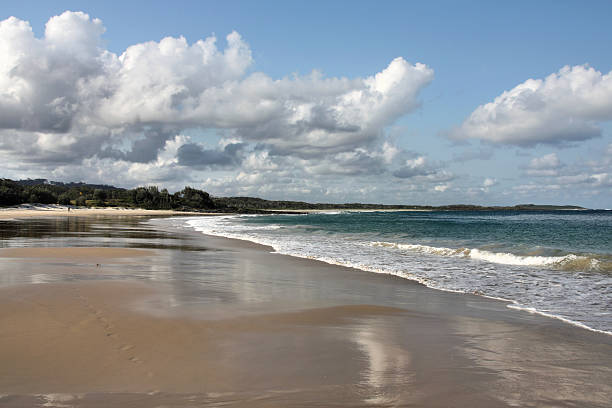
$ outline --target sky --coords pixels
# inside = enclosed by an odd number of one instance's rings
[[[434,205],[465,203],[488,205],[539,204],[573,204],[593,208],[612,208],[612,1],[425,2],[383,1],[244,1],[221,2],[191,1],[23,1],[0,4],[0,177],[16,179],[30,178],[110,184],[126,188],[152,184],[175,192],[187,184],[218,196],[243,196],[316,202],[356,202]]]

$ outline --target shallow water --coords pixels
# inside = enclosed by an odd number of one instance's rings
[[[557,211],[501,212],[337,212],[326,214],[210,217],[193,219],[175,220],[206,234],[243,239],[271,246],[280,253],[354,267],[368,271],[392,274],[417,281],[438,289],[481,294],[512,301],[514,307],[554,316],[591,329],[612,332],[612,211]]]

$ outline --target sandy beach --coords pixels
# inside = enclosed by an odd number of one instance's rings
[[[0,208],[0,219],[16,219],[46,217],[52,216],[57,217],[61,217],[70,216],[74,217],[83,216],[165,216],[188,215],[218,215],[215,213],[189,212],[184,212],[172,210],[148,210],[137,208],[94,208],[70,207],[55,205],[49,205],[47,206],[33,206],[30,208],[19,207],[7,208]]]
[[[437,291],[400,278],[269,253],[269,248],[250,243],[205,236],[143,215],[168,215],[145,212],[136,217],[113,217],[111,209],[102,214],[52,214],[2,217],[0,261],[0,407],[99,407],[300,406],[547,407],[609,407],[612,385],[612,336],[588,331],[554,319],[506,308],[506,303],[472,295]]]

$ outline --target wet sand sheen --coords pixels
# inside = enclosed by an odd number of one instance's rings
[[[340,306],[289,313],[278,313],[211,321],[203,320],[153,317],[130,311],[128,305],[136,299],[153,293],[150,286],[134,282],[72,283],[5,288],[0,290],[0,321],[4,331],[0,341],[0,389],[11,394],[54,393],[108,393],[127,392],[144,393],[156,391],[183,393],[246,391],[261,379],[246,379],[238,372],[255,373],[261,378],[267,364],[280,374],[282,369],[277,362],[260,365],[237,356],[255,354],[261,347],[246,340],[251,336],[266,335],[271,337],[287,331],[307,338],[312,327],[334,327],[356,319],[404,313],[401,309],[363,305]],[[317,349],[317,342],[312,342],[310,351],[315,359],[330,352]],[[303,366],[299,382],[317,381],[304,375],[309,371]],[[346,360],[356,357],[347,349],[345,354]],[[279,385],[288,377],[279,377]]]
[[[67,248],[63,247],[26,247],[24,248],[6,248],[0,249],[0,258],[14,258],[33,259],[41,258],[52,259],[56,258],[65,259],[101,259],[128,258],[145,256],[149,256],[153,253],[149,250],[125,248],[103,247],[71,247]]]
[[[19,276],[14,285],[9,278],[0,290],[0,396],[0,406],[148,407],[153,406],[185,407],[209,405],[254,406],[453,406],[465,407],[550,406],[606,407],[612,394],[612,341],[609,336],[588,332],[551,319],[508,310],[503,303],[474,296],[439,292],[401,279],[268,253],[255,245],[173,230],[164,231],[139,221],[117,229],[114,244],[156,245],[161,249],[99,248],[107,238],[110,220],[89,220],[74,233],[85,230],[88,236],[61,242],[90,246],[85,248],[32,248],[0,250],[0,275]],[[41,271],[60,280],[45,284],[23,284]],[[51,246],[50,238],[28,236],[28,245]],[[72,224],[56,223],[51,227],[63,231]],[[103,223],[103,232],[96,236],[95,224]],[[106,266],[97,270],[94,260]]]
[[[68,209],[67,207],[55,207],[42,209],[38,208],[34,209],[14,208],[0,208],[0,220],[5,219],[17,219],[32,218],[66,216],[74,217],[95,216],[111,216],[115,217],[120,216],[171,216],[178,215],[182,216],[189,215],[206,215],[209,213],[195,212],[191,212],[168,210],[152,210],[124,208],[85,208],[81,207]]]

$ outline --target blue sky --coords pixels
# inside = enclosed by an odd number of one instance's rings
[[[55,61],[61,46],[73,54],[66,61],[72,72],[83,42],[78,35],[60,43],[45,36],[45,23],[68,10],[86,12],[87,17],[57,19],[58,30],[70,33],[75,23],[94,31],[98,39],[86,45],[119,58],[130,46],[184,36],[188,47],[214,35],[218,54],[233,48],[249,51],[229,66],[192,67],[193,79],[164,75],[181,69],[166,59],[156,64],[153,53],[134,61],[149,65],[153,82],[139,85],[151,92],[151,106],[143,108],[133,94],[137,80],[126,81],[126,67],[105,61],[105,80],[116,96],[92,100],[88,91],[42,80],[46,74],[21,76],[25,88],[54,95],[48,99],[18,97],[20,112],[37,112],[38,118],[23,116],[18,125],[7,119],[2,125],[0,151],[8,161],[5,177],[44,177],[71,181],[106,182],[129,187],[140,184],[155,184],[173,189],[190,184],[219,195],[242,195],[333,202],[349,201],[428,204],[468,203],[489,204],[541,203],[574,204],[602,208],[612,208],[612,92],[607,75],[612,68],[611,2],[430,2],[423,4],[408,2],[175,2],[39,2],[23,1],[0,5],[0,21],[12,16],[29,23],[35,37],[46,46],[23,45],[5,34],[11,56],[26,54],[30,62]],[[178,110],[162,112],[158,121],[153,110],[168,105],[153,99],[161,94],[157,82],[179,81],[172,90],[191,85],[207,75],[218,79],[193,85],[200,93],[190,115]],[[232,82],[251,103],[228,116],[210,112],[210,100],[202,96],[206,89],[233,93]],[[389,77],[394,87],[377,96],[367,79],[386,70],[396,58],[400,77]],[[24,59],[6,58],[4,94],[17,95],[10,84]],[[330,83],[299,84],[315,70],[325,79],[347,79],[341,90]],[[367,88],[369,99],[346,113],[347,95]],[[51,103],[61,101],[72,110],[69,118],[55,114],[42,121]],[[96,87],[88,67],[74,74]],[[227,44],[226,36],[236,30],[243,46]],[[275,97],[281,107],[269,110],[259,102]],[[235,107],[240,100],[225,100],[217,93],[213,101]],[[0,121],[13,111],[0,103]],[[100,19],[105,32],[98,32],[92,19]],[[287,79],[262,91],[261,84]],[[538,85],[520,86],[530,79],[544,81]],[[115,114],[130,102],[129,115]],[[483,106],[501,97],[485,114]],[[147,76],[145,65],[134,79]],[[376,99],[389,97],[387,104],[375,104]],[[424,64],[426,71],[410,68]],[[177,64],[198,63],[176,60]]]

